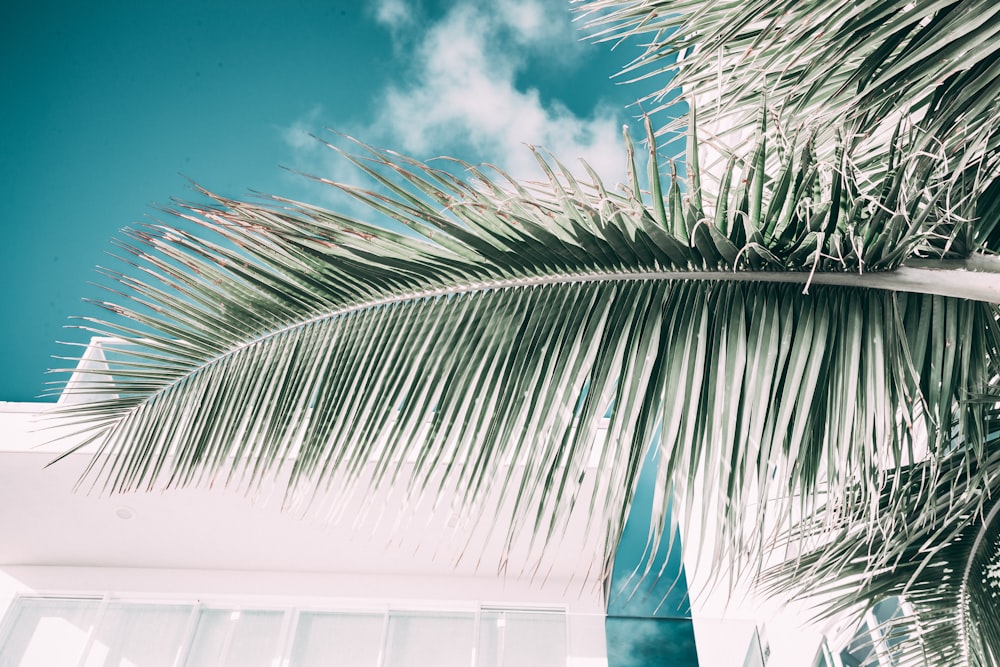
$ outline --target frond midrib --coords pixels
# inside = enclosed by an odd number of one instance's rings
[[[984,264],[984,257],[973,260],[943,260],[921,263],[917,266],[903,266],[893,270],[863,273],[851,272],[837,272],[725,270],[646,270],[557,273],[511,278],[501,278],[419,289],[358,302],[288,323],[237,344],[211,358],[204,359],[194,368],[173,378],[170,382],[142,398],[141,403],[147,403],[165,394],[187,378],[200,374],[249,348],[269,340],[312,325],[368,310],[411,302],[494,291],[562,285],[606,282],[661,281],[745,282],[802,284],[804,296],[812,285],[922,293],[1000,303],[1000,268]],[[967,279],[970,273],[992,278],[984,294],[977,294],[968,288]],[[958,289],[942,280],[942,275],[952,273],[963,279]]]

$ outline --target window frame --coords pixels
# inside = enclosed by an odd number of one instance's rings
[[[191,653],[202,612],[211,610],[230,611],[234,613],[255,612],[280,612],[282,617],[275,639],[275,653],[272,664],[284,667],[290,666],[298,628],[303,614],[382,615],[377,667],[385,667],[392,614],[427,614],[444,613],[469,614],[473,623],[473,651],[470,664],[479,665],[482,615],[486,613],[554,614],[564,620],[561,639],[567,660],[571,659],[570,646],[571,615],[566,604],[502,604],[473,601],[400,600],[266,599],[237,596],[193,596],[189,594],[172,595],[59,593],[17,593],[0,619],[0,647],[16,626],[17,620],[24,601],[98,602],[97,608],[76,667],[85,667],[109,606],[113,604],[131,605],[136,607],[169,606],[190,607],[173,663],[174,667],[183,666]],[[230,649],[234,628],[228,628],[222,656],[224,661]]]

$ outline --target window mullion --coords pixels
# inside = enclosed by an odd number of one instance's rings
[[[199,601],[195,601],[185,628],[184,635],[174,663],[174,667],[183,667],[192,648],[202,605]]]
[[[482,605],[477,605],[475,612],[473,649],[471,663],[471,667],[476,667],[480,649],[481,617]]]
[[[278,644],[279,650],[277,664],[281,667],[289,667],[291,660],[291,652],[293,648],[296,628],[299,620],[300,612],[297,608],[286,610],[284,617],[281,630],[279,632],[279,640]]]
[[[497,664],[502,667],[505,663],[506,640],[507,616],[508,612],[506,610],[499,612],[499,618],[497,622]]]
[[[878,619],[871,609],[865,614],[865,619],[868,629],[868,633],[871,640],[873,649],[880,667],[892,667],[892,662],[889,656],[886,644],[884,639],[885,633]]]
[[[109,595],[104,595],[101,599],[93,624],[89,630],[77,667],[85,667],[88,661],[89,655],[94,643],[98,629],[103,621],[107,609],[109,605],[110,599]]]
[[[382,630],[381,643],[377,667],[384,667],[386,664],[389,633],[390,612],[388,608],[386,608],[384,613]]]
[[[242,620],[243,611],[243,607],[237,607],[231,611],[225,637],[220,657],[220,665],[227,664],[228,655],[231,648],[237,624]]]

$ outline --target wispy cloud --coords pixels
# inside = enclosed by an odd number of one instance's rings
[[[307,113],[294,121],[292,125],[281,130],[283,139],[287,146],[297,153],[311,150],[317,147],[318,142],[315,137],[316,126],[322,122],[323,108],[319,105],[314,105]]]
[[[576,159],[583,158],[612,185],[622,178],[624,158],[620,135],[624,112],[600,103],[588,115],[579,116],[558,100],[544,100],[539,90],[518,85],[518,80],[535,58],[555,67],[573,67],[582,47],[564,3],[541,0],[501,0],[490,3],[459,0],[432,22],[403,0],[380,0],[373,5],[374,19],[391,30],[400,71],[376,97],[380,108],[367,126],[343,128],[368,142],[396,149],[423,159],[446,154],[472,162],[491,162],[518,178],[537,178],[541,174],[526,144],[545,148],[575,170]],[[343,161],[321,157],[315,145],[307,146],[308,132],[318,132],[322,114],[317,111],[305,116],[285,131],[285,141],[296,157],[296,168],[306,171],[322,167],[324,176],[343,170]]]
[[[375,0],[372,8],[376,21],[394,31],[398,31],[412,26],[416,19],[416,13],[412,5],[406,0]]]
[[[557,29],[553,39],[546,39],[545,24],[560,26],[541,3],[526,0],[490,5],[459,4],[426,32],[414,55],[414,76],[407,84],[390,88],[385,95],[381,123],[406,151],[424,154],[457,150],[479,159],[493,161],[520,178],[538,173],[524,143],[542,146],[569,161],[583,156],[602,174],[620,173],[622,161],[618,127],[620,123],[618,110],[599,108],[589,117],[578,117],[560,102],[543,103],[538,89],[519,90],[515,79],[533,50],[552,50],[554,43],[571,49],[577,45]],[[519,45],[527,54],[521,55],[510,47]]]

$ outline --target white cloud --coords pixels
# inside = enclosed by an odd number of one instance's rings
[[[620,133],[623,111],[599,104],[589,115],[579,116],[557,101],[543,101],[540,91],[516,85],[531,58],[542,58],[553,67],[570,67],[581,46],[564,3],[542,0],[500,0],[490,3],[459,0],[430,25],[412,24],[404,36],[396,33],[400,21],[415,22],[413,11],[401,0],[380,0],[375,7],[378,20],[393,29],[397,59],[405,65],[395,78],[399,83],[387,87],[376,98],[380,100],[378,116],[366,127],[341,128],[373,144],[390,147],[423,159],[441,155],[452,155],[473,163],[484,162],[495,164],[517,178],[539,178],[542,174],[525,144],[545,148],[576,173],[586,176],[575,160],[583,157],[611,186],[624,178],[624,156]],[[305,144],[310,126],[317,132],[318,114],[309,114],[286,131],[284,140],[297,155],[295,167],[329,176],[338,163],[336,175],[345,175],[342,159],[322,158]]]
[[[317,145],[315,134],[316,128],[320,121],[323,111],[321,105],[315,105],[304,115],[298,119],[290,126],[282,130],[282,137],[286,144],[297,153],[311,150]]]
[[[509,0],[511,1],[497,3],[496,8],[503,21],[508,24],[523,41],[528,42],[537,41],[547,36],[547,26],[553,24],[550,17],[546,16],[545,8],[537,2],[529,0]]]
[[[415,18],[412,6],[405,0],[376,0],[374,7],[374,12],[376,20],[381,24],[395,31],[408,27],[414,22]]]
[[[575,37],[562,34],[570,18],[560,15],[561,23],[552,16],[552,5],[534,0],[511,0],[492,5],[458,4],[426,32],[414,54],[415,74],[407,85],[388,89],[380,123],[404,150],[420,154],[443,152],[456,148],[470,150],[476,158],[496,163],[518,176],[538,175],[533,159],[523,144],[541,145],[568,163],[582,156],[600,173],[613,179],[622,172],[623,156],[619,135],[620,117],[618,110],[599,107],[588,117],[580,118],[558,102],[544,104],[537,89],[520,90],[515,81],[527,55],[511,51],[511,43],[546,51],[575,49]]]
[[[550,57],[554,54],[562,54],[567,62],[571,59],[573,53],[579,50],[581,34],[572,22],[567,3],[548,0],[498,0],[487,7],[486,2],[479,5],[482,11],[494,14],[518,43],[547,51]]]

